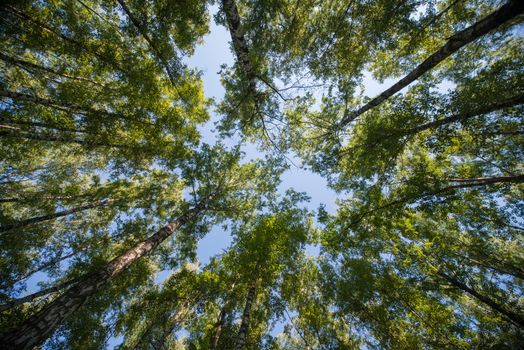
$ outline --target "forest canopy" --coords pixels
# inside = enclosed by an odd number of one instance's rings
[[[524,0],[13,0],[0,3],[0,349],[211,349],[324,350],[339,349],[524,349]],[[310,184],[333,194],[334,208],[309,205],[310,194],[283,185],[283,179],[294,167],[323,178],[327,186]],[[220,65],[220,72],[204,72],[192,64],[192,57],[218,27],[229,35],[223,43],[233,62],[216,62],[220,55],[205,57],[206,62]],[[215,229],[220,231],[211,259],[199,260],[198,245]],[[205,74],[219,75],[224,94],[216,98],[204,91]],[[377,94],[369,94],[369,84],[381,86]],[[231,238],[225,250],[220,245],[226,236]]]

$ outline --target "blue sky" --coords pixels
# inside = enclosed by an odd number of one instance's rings
[[[193,56],[187,60],[188,65],[203,71],[203,76],[204,90],[206,97],[213,97],[218,101],[224,96],[224,90],[220,82],[220,77],[218,73],[222,64],[233,65],[234,57],[230,49],[230,35],[225,27],[217,25],[211,20],[210,32],[204,39],[204,43],[198,46]],[[287,189],[292,187],[297,191],[308,193],[311,199],[307,206],[310,210],[316,210],[321,203],[325,204],[328,210],[335,211],[335,192],[328,188],[325,179],[309,171],[292,166],[282,175],[282,183],[279,189],[282,193]],[[208,262],[211,256],[221,253],[231,242],[231,236],[219,227],[215,227],[208,235],[199,242],[197,254],[202,264]],[[201,128],[203,142],[212,143],[216,142],[216,135],[213,124],[220,117],[211,110],[212,118],[206,125]],[[243,147],[247,159],[262,157],[254,145],[247,145]],[[216,13],[218,7],[214,6],[210,10],[211,14]]]
[[[220,81],[219,73],[221,64],[233,65],[235,59],[230,48],[230,35],[226,28],[216,24],[211,19],[210,28],[210,33],[204,38],[204,42],[196,48],[194,55],[186,61],[189,66],[199,69],[203,73],[202,77],[206,97],[213,98],[218,101],[224,96],[224,90]],[[290,169],[284,173],[281,179],[282,183],[279,189],[283,193],[288,187],[300,192],[306,192],[311,199],[307,206],[309,210],[314,211],[323,203],[328,211],[334,213],[336,209],[336,193],[328,187],[326,180],[319,175],[307,170],[291,165]],[[210,257],[220,253],[231,244],[231,236],[219,227],[215,227],[208,235],[199,242],[197,256],[202,264],[208,263]],[[382,84],[372,78],[370,73],[365,73],[363,81],[365,96],[374,97],[396,81],[393,79],[386,79]],[[200,128],[202,135],[202,141],[208,143],[215,143],[217,135],[214,131],[214,123],[220,117],[211,110],[211,120]],[[247,159],[263,156],[254,145],[247,145],[243,147]],[[217,6],[212,6],[210,10],[211,16],[217,12]],[[315,254],[318,249],[310,249],[310,254]]]

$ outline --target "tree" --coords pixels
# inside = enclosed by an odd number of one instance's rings
[[[437,65],[443,60],[465,45],[472,41],[518,16],[524,10],[524,6],[516,1],[510,1],[495,12],[484,18],[478,22],[462,31],[457,33],[450,37],[448,42],[424,61],[406,76],[389,88],[357,110],[345,116],[341,121],[339,127],[343,127],[356,118],[370,109],[377,106],[394,94],[398,92],[429,70]]]
[[[225,205],[223,198],[238,196],[243,191],[250,191],[249,177],[243,177],[249,171],[249,176],[257,175],[252,165],[248,164],[241,166],[235,163],[238,159],[238,155],[226,153],[223,148],[214,149],[204,148],[202,156],[194,155],[193,160],[197,164],[192,164],[185,175],[193,181],[193,185],[197,185],[194,194],[196,201],[191,209],[182,203],[178,205],[182,212],[178,217],[145,239],[138,242],[127,250],[83,277],[61,295],[43,308],[40,312],[30,318],[9,333],[3,336],[3,342],[18,347],[30,348],[42,342],[62,321],[68,317],[84,303],[86,299],[97,292],[101,287],[126,269],[136,261],[156,249],[159,245],[176,231],[199,216],[206,210],[214,210],[215,205]],[[227,173],[233,174],[228,178]],[[213,159],[213,157],[220,157],[220,159]],[[200,178],[202,183],[198,186]],[[223,209],[228,210],[227,206]]]

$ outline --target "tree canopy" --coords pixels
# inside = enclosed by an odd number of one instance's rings
[[[524,349],[524,2],[517,0],[328,0],[150,0],[25,0],[0,3],[0,348],[5,349],[265,349],[270,350],[387,349]],[[193,67],[191,59],[216,25],[227,32],[233,64],[222,63],[220,72],[205,73]],[[282,178],[294,167],[322,176],[334,194],[335,208],[311,207],[309,194],[283,185]],[[209,261],[199,261],[198,248],[202,239],[215,229],[232,240],[225,249],[217,248]],[[214,99],[204,93],[204,74],[219,74],[224,94]],[[369,94],[371,84],[380,86],[380,92]],[[203,131],[213,123],[213,138]],[[256,145],[255,155],[245,151]]]

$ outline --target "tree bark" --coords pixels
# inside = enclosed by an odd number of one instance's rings
[[[473,111],[461,113],[451,116],[435,120],[431,122],[425,123],[415,127],[403,131],[404,133],[413,134],[429,129],[437,128],[437,127],[459,121],[461,122],[471,118],[477,116],[489,113],[506,108],[507,108],[522,104],[524,103],[524,93],[516,96],[506,99],[502,101],[496,102],[490,104]]]
[[[462,255],[458,253],[457,255],[463,258],[467,259],[474,264],[493,270],[499,273],[509,275],[513,277],[518,278],[524,281],[524,272],[516,266],[513,266],[502,261],[488,257],[481,257],[479,253],[476,259],[472,254],[466,255]]]
[[[4,304],[0,304],[0,312],[7,310],[19,305],[30,302],[40,297],[59,291],[75,283],[77,279],[72,279],[67,281],[63,282],[51,287],[43,289],[39,291],[20,298],[10,300]]]
[[[432,25],[437,21],[451,9],[454,5],[460,1],[461,0],[454,0],[444,9],[432,18],[432,20],[430,21],[422,27],[422,30],[424,30]]]
[[[458,183],[458,185],[451,186],[447,188],[455,188],[470,187],[501,183],[520,183],[524,182],[524,174],[519,174],[521,175],[505,176],[491,177],[469,178],[451,178],[447,180],[451,182]]]
[[[215,325],[215,331],[212,337],[211,342],[209,349],[210,350],[215,350],[218,348],[218,344],[222,330],[226,320],[227,312],[226,314],[226,309],[227,303],[224,303],[219,313],[217,321]]]
[[[520,183],[524,182],[524,174],[520,175],[482,178],[447,179],[451,182],[456,182],[459,184],[444,187],[436,190],[402,198],[392,201],[380,206],[367,210],[358,216],[356,220],[349,222],[347,228],[353,227],[364,219],[368,215],[387,208],[402,204],[414,203],[414,202],[423,198],[442,194],[451,190],[465,188],[478,187],[495,184],[504,183]]]
[[[86,247],[84,248],[59,257],[45,263],[28,271],[14,281],[10,281],[8,285],[0,282],[0,289],[6,289],[11,288],[18,283],[26,279],[35,273],[39,272],[56,265],[61,262],[83,251]]]
[[[76,144],[84,146],[97,147],[122,148],[128,147],[126,145],[105,143],[99,142],[95,142],[79,139],[70,138],[61,136],[44,135],[36,133],[23,133],[8,131],[0,131],[0,138],[14,138],[32,140],[39,141],[56,142]]]
[[[78,199],[84,197],[85,199],[86,195],[64,196],[44,196],[36,194],[30,195],[25,194],[27,195],[22,195],[18,197],[12,197],[0,198],[0,203],[25,202],[37,200],[53,200],[57,201],[64,200],[69,200]]]
[[[338,125],[339,128],[343,128],[358,117],[369,110],[381,104],[390,97],[404,88],[413,82],[421,76],[436,66],[445,59],[465,45],[477,39],[516,17],[524,11],[524,2],[520,0],[510,0],[500,8],[471,26],[455,34],[447,41],[445,45],[435,52],[407,75],[392,86],[355,111],[346,113]]]
[[[166,325],[163,326],[167,328],[165,328],[161,336],[155,341],[153,346],[155,350],[160,350],[164,349],[167,339],[174,330],[179,323],[187,319],[191,311],[193,306],[197,304],[202,294],[198,293],[197,295],[185,301],[171,317],[167,320]]]
[[[65,127],[58,125],[47,123],[38,122],[22,120],[13,119],[2,117],[0,117],[0,123],[12,125],[18,125],[27,126],[35,128],[42,128],[51,129],[59,131],[75,133],[89,134],[93,134],[86,130],[82,129],[77,129]]]
[[[117,0],[120,5],[130,20],[145,40],[149,46],[154,55],[158,60],[163,67],[169,79],[174,86],[176,83],[175,78],[168,63],[165,59],[160,51],[148,33],[147,30],[141,22],[131,11],[124,0]]]
[[[98,244],[107,243],[113,243],[117,241],[122,237],[122,232],[109,238],[96,239],[94,242],[86,241],[79,245],[74,247],[69,247],[67,248],[73,250],[69,253],[64,255],[57,256],[47,262],[33,268],[17,278],[16,280],[8,281],[0,281],[0,289],[5,290],[12,288],[17,284],[28,278],[35,273],[44,271],[52,267],[57,265],[67,259],[84,252],[88,249]]]
[[[65,73],[40,65],[27,61],[18,58],[12,57],[0,52],[0,59],[6,62],[20,67],[27,70],[36,70],[49,73],[58,76],[74,80],[81,81],[89,82],[89,83],[103,87],[105,87],[105,85],[95,81],[88,78],[81,77],[75,76]]]
[[[88,47],[83,43],[75,39],[61,33],[45,23],[39,20],[32,17],[26,13],[10,5],[6,5],[3,7],[16,16],[24,20],[28,21],[32,23],[43,30],[47,31],[52,33],[66,42],[68,42],[89,53],[91,53],[101,61],[106,63],[123,73],[127,72],[115,62],[103,55],[96,51]]]
[[[177,230],[204,210],[209,201],[213,198],[212,194],[174,221],[163,227],[152,235],[90,274],[85,276],[84,279],[74,285],[36,314],[10,331],[0,336],[0,343],[7,349],[33,349],[43,343],[63,321],[84,304],[90,296],[95,294],[114,277],[124,271],[136,261],[153,250]]]
[[[483,295],[456,279],[440,270],[439,269],[438,274],[455,287],[467,293],[472,296],[479,301],[488,306],[494,310],[502,314],[506,317],[513,323],[524,330],[524,317],[508,309],[503,305],[488,297]]]
[[[19,221],[12,224],[8,224],[0,227],[0,232],[6,232],[24,227],[46,221],[52,220],[72,214],[78,212],[99,207],[106,206],[108,203],[108,201],[100,201],[96,203],[83,206],[77,207],[62,211],[51,214],[41,216]]]
[[[84,108],[78,105],[72,103],[68,103],[56,100],[49,99],[16,92],[11,91],[7,90],[0,90],[0,97],[4,97],[12,99],[18,101],[28,102],[45,106],[50,107],[64,107],[74,112],[100,112],[93,110],[89,110],[89,108]]]
[[[249,58],[249,49],[246,43],[244,33],[235,0],[222,0],[222,7],[226,16],[228,27],[233,44],[234,51],[241,69],[248,81],[248,88],[253,97],[257,97],[256,80],[256,74]]]
[[[520,105],[524,103],[524,95],[522,94],[497,102],[493,102],[487,105],[480,107],[475,110],[460,113],[425,123],[409,128],[391,131],[392,132],[382,136],[370,144],[364,145],[369,148],[375,148],[381,145],[381,143],[384,139],[397,138],[401,138],[407,136],[412,136],[420,132],[425,130],[438,128],[438,127],[456,122],[463,122],[469,119],[477,116],[486,114],[506,108],[508,108]],[[492,134],[501,135],[519,135],[523,133],[523,131],[500,131]],[[346,153],[353,148],[351,148],[343,153]],[[483,135],[491,134],[483,132]]]
[[[153,320],[153,321],[142,334],[136,343],[132,348],[136,350],[147,348],[149,348],[148,344],[150,344],[154,350],[161,350],[164,346],[167,338],[178,324],[186,319],[189,313],[188,307],[190,304],[187,300],[167,321],[165,317],[158,319]],[[165,328],[161,335],[155,339],[151,334],[159,324]],[[152,338],[154,339],[148,339],[148,337]]]
[[[70,112],[100,114],[105,115],[116,119],[131,120],[134,119],[115,113],[106,111],[79,105],[72,103],[66,102],[34,96],[22,93],[15,92],[7,90],[0,90],[0,97],[9,98],[18,101],[28,102],[45,106],[54,108],[65,109]]]
[[[249,327],[250,315],[255,296],[256,290],[255,282],[250,287],[247,295],[246,302],[242,317],[241,324],[238,334],[237,341],[235,348],[237,350],[243,350]]]

